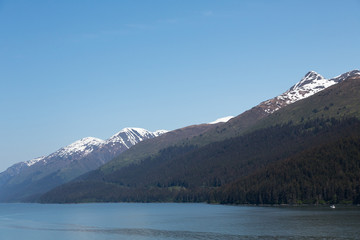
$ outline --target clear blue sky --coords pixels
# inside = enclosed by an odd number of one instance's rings
[[[262,101],[273,97],[285,91],[302,78],[311,69],[329,78],[354,69],[359,69],[360,49],[360,1],[353,0],[335,1],[306,1],[230,0],[226,1],[196,0],[137,1],[83,0],[0,0],[0,134],[0,172],[17,162],[48,154],[83,137],[91,136],[106,139],[125,127],[141,127],[149,130],[166,129],[171,130],[189,125],[213,121],[220,117],[239,114]]]

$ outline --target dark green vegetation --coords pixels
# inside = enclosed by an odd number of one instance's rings
[[[360,78],[344,81],[311,97],[290,105],[267,117],[260,112],[251,123],[235,125],[241,115],[228,123],[216,126],[196,137],[155,149],[148,155],[145,150],[134,159],[129,154],[127,158],[119,157],[100,169],[87,174],[76,180],[50,191],[41,198],[41,202],[138,201],[142,202],[159,201],[241,203],[264,204],[299,203],[360,203],[360,104]],[[215,141],[215,132],[218,132],[219,138]]]
[[[258,169],[249,175],[241,178],[235,182],[223,187],[217,194],[217,201],[224,203],[243,203],[266,204],[299,204],[303,203],[312,204],[327,203],[360,204],[360,121],[356,119],[348,119],[331,126],[329,125],[320,131],[318,126],[311,132],[316,133],[316,141],[321,141],[321,144],[316,144],[316,147],[309,147],[289,157]]]
[[[104,174],[100,171],[93,172],[86,177],[91,181],[81,181],[70,183],[54,190],[43,197],[43,201],[75,202],[90,201],[202,201],[229,203],[283,203],[348,201],[357,204],[360,196],[360,138],[358,134],[360,130],[360,121],[356,119],[350,119],[339,121],[333,119],[328,121],[317,121],[311,122],[307,125],[294,125],[275,126],[236,138],[198,148],[191,146],[175,146],[164,149],[155,157],[149,157],[139,164],[132,164],[109,174]],[[318,142],[322,142],[321,146],[313,148]]]

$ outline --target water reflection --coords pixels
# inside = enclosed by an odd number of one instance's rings
[[[255,207],[229,206],[198,204],[96,204],[74,205],[34,205],[28,204],[8,205],[0,204],[0,229],[1,239],[34,239],[38,240],[45,239],[108,240],[132,239],[137,240],[155,240],[172,239],[176,240],[239,239],[324,239],[357,239],[360,234],[360,213],[359,208],[348,208],[332,210],[327,208],[317,208]]]

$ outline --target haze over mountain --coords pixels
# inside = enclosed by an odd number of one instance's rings
[[[108,139],[104,140],[92,137],[86,137],[60,149],[50,155],[37,158],[27,161],[18,163],[10,167],[5,171],[0,174],[0,201],[22,201],[44,192],[58,185],[66,182],[84,173],[97,168],[134,145],[145,140],[157,137],[167,132],[166,130],[160,130],[153,132],[140,128],[125,128],[120,131]]]
[[[299,82],[283,94],[260,104],[227,122],[211,126],[207,125],[198,131],[198,126],[191,126],[191,130],[197,129],[196,133],[180,138],[175,134],[180,130],[170,132],[158,138],[141,143],[103,166],[99,169],[82,176],[76,180],[52,190],[40,199],[45,202],[127,201],[211,201],[235,203],[256,202],[235,194],[238,188],[235,184],[243,178],[262,169],[323,143],[329,143],[325,147],[343,139],[349,132],[349,125],[357,129],[357,120],[351,120],[350,117],[359,117],[359,85],[360,73],[357,69],[328,80],[314,72],[310,72]],[[302,197],[301,192],[289,198],[269,197],[261,203],[286,203],[298,201],[311,201],[315,199],[314,195]],[[294,125],[292,121],[284,121],[283,115],[292,115],[292,105],[299,109],[312,109],[303,114],[301,124]],[[339,194],[339,199],[355,201],[356,194],[346,197]],[[319,195],[316,201],[330,201],[328,195]],[[173,136],[172,141],[167,141],[169,136]],[[329,114],[318,114],[327,110]],[[334,142],[327,142],[330,138]],[[275,194],[282,194],[275,190]]]

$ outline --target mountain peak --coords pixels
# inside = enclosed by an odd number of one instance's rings
[[[100,145],[104,143],[105,141],[101,139],[93,137],[87,137],[83,138],[79,140],[78,140],[71,144],[64,148],[68,148],[81,145]]]
[[[304,77],[305,78],[315,78],[319,77],[320,78],[324,78],[324,77],[315,71],[312,70],[308,72]]]
[[[62,148],[56,152],[55,153],[59,156],[65,156],[70,155],[74,153],[79,153],[85,155],[86,155],[94,150],[94,148],[99,147],[105,143],[105,141],[104,140],[93,137],[87,137],[79,140],[67,146]]]
[[[142,128],[130,127],[127,128],[124,128],[120,131],[111,137],[106,141],[109,144],[113,146],[118,145],[124,147],[127,149],[141,141],[159,136],[168,131],[164,130],[160,130],[153,132],[151,132],[145,129]]]
[[[263,102],[258,106],[261,108],[267,113],[272,113],[287,105],[291,104],[302,99],[309,97],[314,94],[337,83],[347,78],[349,76],[341,75],[337,77],[340,79],[326,79],[321,75],[314,71],[309,71],[301,80],[284,93],[272,99]]]
[[[314,71],[309,71],[301,80],[301,81],[296,84],[292,87],[291,87],[289,91],[291,91],[302,88],[307,85],[310,84],[312,84],[320,81],[321,83],[317,85],[321,85],[322,83],[328,81],[323,76]]]
[[[148,132],[148,130],[142,128],[134,127],[125,127],[127,128],[123,128],[120,132],[130,132],[136,130],[134,131],[144,132]]]

